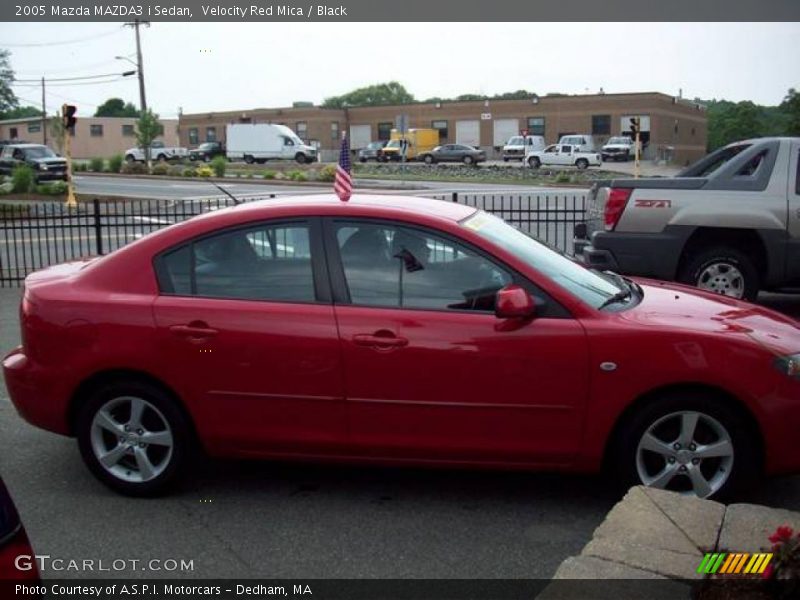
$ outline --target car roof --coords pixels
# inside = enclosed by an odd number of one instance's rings
[[[5,145],[20,148],[43,147],[48,147],[43,144],[27,143],[11,143]]]

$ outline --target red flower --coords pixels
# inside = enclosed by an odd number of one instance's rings
[[[785,526],[780,526],[776,529],[775,533],[768,537],[770,542],[776,544],[790,541],[793,534],[793,530],[791,527],[784,525]]]
[[[764,579],[770,579],[772,578],[774,573],[774,569],[773,564],[768,564],[764,571],[763,570],[762,577]]]

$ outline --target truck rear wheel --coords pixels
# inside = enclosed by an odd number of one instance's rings
[[[251,155],[245,155],[243,158],[245,163],[248,164],[253,164],[255,161],[254,157]]]
[[[582,158],[577,160],[575,164],[578,169],[581,170],[585,170],[589,165],[588,161]]]
[[[758,295],[759,287],[759,281],[758,272],[752,260],[740,251],[727,247],[715,247],[700,252],[688,260],[679,273],[678,281],[692,285],[700,289],[739,299],[754,301]]]
[[[538,169],[541,165],[541,160],[537,157],[529,157],[528,162],[529,166],[534,169]]]

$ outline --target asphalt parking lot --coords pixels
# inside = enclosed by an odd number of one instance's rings
[[[219,461],[206,462],[177,493],[162,499],[138,500],[118,496],[100,485],[82,465],[75,441],[32,428],[17,415],[4,388],[0,385],[0,472],[16,501],[36,553],[67,559],[139,560],[166,559],[193,561],[193,572],[141,572],[141,566],[114,572],[94,572],[90,576],[305,578],[546,578],[552,575],[562,560],[579,552],[619,496],[612,486],[599,477],[547,474],[343,467]],[[795,510],[800,509],[800,476],[769,480],[747,500]],[[4,352],[19,343],[17,316],[18,289],[0,289],[0,349]],[[769,296],[764,303],[800,318],[800,296]],[[87,572],[44,571],[43,577],[87,577]]]

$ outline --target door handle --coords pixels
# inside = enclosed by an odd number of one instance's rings
[[[373,334],[357,334],[353,336],[353,341],[356,345],[379,348],[396,348],[403,347],[408,345],[408,339],[403,337],[396,336],[392,333],[387,331],[380,331]]]
[[[169,327],[170,332],[176,335],[191,338],[200,338],[198,339],[213,337],[218,334],[218,330],[209,327],[204,323],[193,323],[188,325],[174,325]]]

